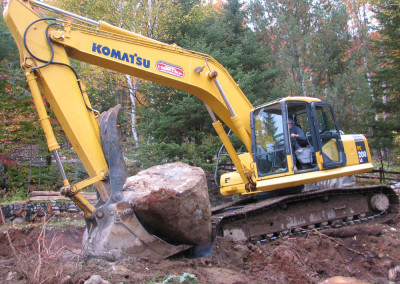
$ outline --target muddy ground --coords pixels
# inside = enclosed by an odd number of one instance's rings
[[[81,256],[81,240],[84,228],[75,226],[54,227],[49,224],[44,227],[39,225],[32,225],[21,228],[3,227],[0,232],[0,283],[73,283],[83,283],[93,275],[98,275],[111,283],[161,283],[167,277],[173,275],[180,276],[190,283],[319,283],[333,276],[353,277],[371,283],[400,283],[400,218],[398,217],[389,224],[362,225],[355,230],[355,235],[342,238],[329,237],[322,232],[318,233],[311,232],[305,236],[280,239],[273,242],[252,244],[234,242],[226,238],[217,238],[211,256],[195,259],[177,257],[156,263],[131,259],[114,262],[98,259],[88,259]]]

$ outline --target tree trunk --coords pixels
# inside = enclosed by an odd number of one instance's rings
[[[299,83],[301,90],[301,92],[303,96],[307,96],[307,92],[305,88],[305,83],[304,79],[303,70],[301,62],[300,54],[299,49],[297,42],[294,42],[294,51],[295,63],[297,68],[296,69],[298,78],[297,79]]]
[[[133,79],[133,83],[130,75],[125,75],[126,80],[128,84],[129,95],[131,103],[131,126],[132,136],[136,145],[138,142],[138,137],[136,129],[136,104],[137,84],[137,80],[134,76]]]

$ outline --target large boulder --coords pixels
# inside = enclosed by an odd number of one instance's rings
[[[130,201],[135,214],[147,231],[172,244],[182,244],[197,245],[211,242],[211,210],[206,179],[204,171],[200,168],[190,166],[186,164],[178,162],[153,167],[140,172],[136,175],[128,178],[124,186],[125,190],[124,194]]]

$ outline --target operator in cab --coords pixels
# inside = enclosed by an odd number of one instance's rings
[[[293,155],[293,164],[296,171],[297,169],[296,163],[297,161],[295,153],[294,155],[295,150],[299,148],[300,146],[301,145],[305,143],[307,139],[305,134],[304,133],[301,128],[293,123],[293,119],[289,118],[289,125],[290,139]]]

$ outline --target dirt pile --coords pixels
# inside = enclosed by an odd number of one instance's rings
[[[32,271],[31,276],[35,275],[35,271],[42,271],[39,275],[41,280],[48,278],[48,283],[83,283],[93,275],[100,275],[102,279],[115,283],[135,283],[160,282],[167,277],[189,275],[195,279],[191,283],[320,283],[335,276],[352,277],[368,283],[400,283],[400,223],[398,218],[389,224],[381,225],[363,225],[352,232],[359,232],[359,234],[342,238],[328,236],[322,232],[316,233],[310,232],[307,236],[282,239],[273,242],[253,244],[233,241],[227,238],[217,238],[211,256],[191,260],[180,256],[158,262],[140,261],[126,259],[116,262],[111,262],[100,259],[84,259],[79,256],[80,242],[84,227],[48,227],[45,231],[38,226],[21,229],[3,229],[0,233],[0,280],[8,280],[14,283],[27,283],[23,271]],[[323,283],[344,283],[335,281],[351,280],[348,278],[335,278]],[[38,261],[40,243],[41,247],[41,262]],[[11,247],[7,235],[12,243]],[[14,253],[14,248],[19,261]]]

